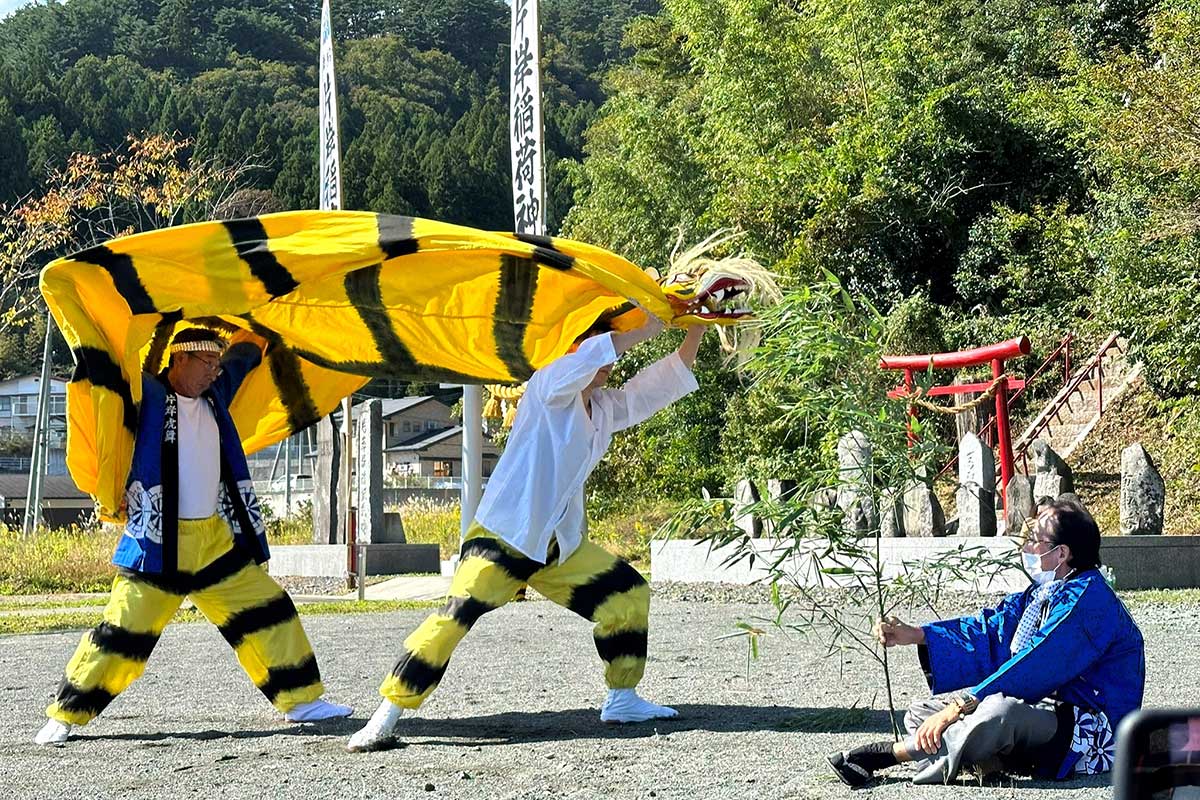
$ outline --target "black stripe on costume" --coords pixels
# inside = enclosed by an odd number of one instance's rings
[[[177,322],[182,319],[182,312],[177,310],[163,314],[155,329],[148,351],[142,366],[143,371],[154,374],[158,373]]]
[[[377,264],[356,270],[346,275],[344,285],[347,297],[370,333],[383,363],[391,368],[407,372],[416,372],[419,367],[411,352],[394,330],[382,297],[381,277],[382,265]]]
[[[504,379],[499,376],[489,376],[471,375],[437,367],[432,365],[410,363],[402,364],[393,364],[383,361],[334,360],[309,350],[293,347],[292,351],[305,360],[322,367],[340,372],[367,377],[391,377],[414,381],[432,382],[436,381],[459,384],[470,384],[493,383]]]
[[[89,690],[82,689],[64,678],[61,683],[56,698],[56,703],[62,710],[70,712],[79,712],[92,715],[99,715],[116,697],[104,689],[99,687]]]
[[[551,237],[520,233],[515,233],[514,237],[518,240],[534,246],[533,260],[537,263],[550,268],[562,271],[571,270],[574,266],[575,258],[562,252],[554,245]]]
[[[496,609],[493,605],[472,597],[450,597],[440,613],[452,618],[469,630],[483,614]]]
[[[103,388],[116,394],[121,398],[123,407],[122,424],[131,433],[136,435],[138,412],[132,397],[130,386],[123,376],[120,368],[107,352],[99,348],[82,345],[73,349],[72,354],[76,365],[70,382],[88,381],[95,387]]]
[[[105,245],[99,245],[69,256],[71,260],[93,264],[102,268],[109,273],[118,292],[126,302],[133,314],[158,313],[157,309],[140,278],[130,255],[115,253]]]
[[[268,676],[266,681],[258,687],[269,701],[273,702],[278,695],[284,691],[300,689],[318,683],[321,679],[315,656],[311,655],[295,666],[287,667],[273,667],[268,669]]]
[[[409,652],[395,666],[391,673],[394,677],[406,684],[413,694],[420,694],[439,683],[444,675],[448,665],[435,666],[425,661],[415,654]]]
[[[220,632],[232,648],[237,648],[248,635],[297,618],[296,609],[290,597],[284,593],[261,604],[239,611],[231,616],[226,622],[218,626]]]
[[[531,317],[537,286],[539,269],[531,259],[502,254],[500,260],[499,291],[493,314],[494,318],[493,331],[497,354],[515,380],[525,381],[533,372],[533,367],[529,363],[524,350],[525,332]]]
[[[611,596],[645,585],[645,579],[627,563],[619,561],[608,570],[596,576],[589,582],[573,589],[570,600],[567,606],[570,610],[592,621],[597,608]]]
[[[248,321],[253,332],[270,342],[266,357],[272,379],[287,412],[289,427],[292,433],[300,432],[318,421],[320,417],[309,388],[303,377],[300,360],[295,351],[285,345],[280,335],[273,330],[258,323],[249,313],[242,316]]]
[[[263,285],[272,298],[287,294],[296,288],[299,284],[287,269],[277,259],[269,247],[269,238],[260,220],[256,218],[226,221],[222,223],[231,236],[232,244],[238,255],[249,267],[251,272]]]
[[[379,214],[377,218],[379,237],[379,247],[387,259],[408,255],[418,252],[419,242],[413,235],[413,217]]]
[[[211,563],[195,573],[180,573],[179,577],[186,587],[186,593],[199,592],[213,587],[235,575],[244,568],[253,564],[252,560],[245,552],[235,545]]]
[[[544,567],[544,565],[523,556],[509,552],[494,539],[487,537],[478,537],[467,540],[461,548],[460,561],[464,561],[470,557],[482,558],[499,566],[515,579],[525,584],[533,574]]]
[[[106,653],[118,655],[133,661],[147,661],[159,638],[159,633],[137,633],[104,621],[92,630],[90,635],[93,643],[98,649]]]
[[[648,647],[648,637],[646,631],[626,631],[604,637],[598,636],[594,637],[597,650],[603,661],[610,663],[622,656],[646,659]]]

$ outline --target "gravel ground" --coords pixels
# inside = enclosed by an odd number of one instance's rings
[[[656,592],[644,695],[679,708],[679,720],[612,728],[597,721],[603,683],[586,622],[547,602],[517,603],[483,618],[461,646],[443,684],[419,713],[402,722],[403,746],[387,752],[351,756],[342,750],[347,736],[361,726],[378,701],[375,688],[396,655],[404,635],[423,619],[422,611],[313,617],[304,621],[324,669],[329,697],[355,705],[353,720],[306,726],[285,724],[245,679],[217,631],[204,623],[177,625],[166,631],[143,678],[63,748],[40,748],[30,742],[79,632],[0,637],[0,697],[8,722],[0,733],[1,798],[163,798],[252,797],[258,800],[313,798],[806,798],[851,796],[824,767],[822,754],[887,734],[879,674],[859,658],[826,660],[817,646],[775,632],[765,639],[763,659],[747,665],[744,639],[717,639],[737,621],[765,615],[766,606],[729,599],[733,589],[666,586]],[[1200,603],[1136,608],[1148,645],[1149,705],[1200,705]],[[954,787],[911,787],[897,768],[870,793],[875,797],[1029,798],[1035,800],[1112,797],[1104,777],[1063,785],[1004,778]],[[914,652],[894,659],[898,703],[925,693]]]

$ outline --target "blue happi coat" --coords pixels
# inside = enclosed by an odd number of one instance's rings
[[[163,434],[169,388],[160,377],[142,374],[143,395],[138,411],[138,427],[132,463],[125,494],[126,525],[113,557],[116,566],[143,573],[156,574],[173,571],[174,564],[164,565],[164,552],[174,552],[169,541],[164,549],[163,488]],[[247,374],[261,362],[261,351],[253,344],[241,343],[229,347],[222,361],[223,372],[202,396],[210,402],[219,433],[222,482],[219,491],[218,513],[232,528],[237,546],[261,564],[269,558],[266,535],[241,440],[228,408]]]
[[[1099,571],[1091,568],[1069,577],[1049,595],[1040,628],[1017,654],[1010,653],[1011,642],[1035,587],[1007,596],[995,609],[984,609],[979,615],[924,624],[925,642],[921,649],[921,660],[934,695],[966,689],[981,700],[996,693],[1035,703],[1051,697],[1068,705],[1060,706],[1060,735],[1037,755],[1036,773],[1063,779],[1076,772],[1106,772],[1111,758],[1111,735],[1124,717],[1141,706],[1144,691],[1145,667],[1143,636],[1130,615]]]

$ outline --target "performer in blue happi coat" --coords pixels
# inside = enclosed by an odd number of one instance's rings
[[[1138,628],[1099,570],[1100,531],[1089,513],[1077,502],[1059,501],[1044,507],[1027,533],[1021,559],[1034,584],[975,616],[911,626],[893,618],[876,623],[875,635],[883,646],[918,644],[919,657],[934,697],[913,703],[905,718],[906,736],[901,742],[881,741],[827,757],[839,777],[851,787],[865,786],[876,770],[910,761],[918,762],[914,784],[950,783],[964,766],[1062,779],[1111,769],[1115,731],[1122,718],[1141,706],[1145,676],[1144,643]]]

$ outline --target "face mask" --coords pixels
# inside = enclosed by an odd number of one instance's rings
[[[1045,554],[1041,556],[1034,553],[1023,552],[1022,555],[1023,566],[1025,570],[1036,584],[1043,585],[1055,579],[1055,574],[1054,570],[1046,570],[1042,568],[1041,561]]]

